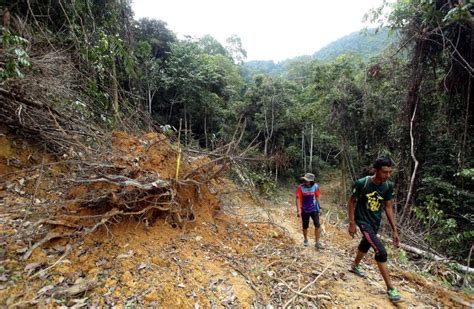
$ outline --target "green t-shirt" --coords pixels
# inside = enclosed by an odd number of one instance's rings
[[[352,194],[357,200],[355,211],[355,220],[357,224],[363,223],[368,224],[377,229],[379,228],[383,211],[385,206],[385,201],[391,200],[393,197],[393,184],[389,181],[376,185],[371,180],[369,176],[357,180],[354,184]]]

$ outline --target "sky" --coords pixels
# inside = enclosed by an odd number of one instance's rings
[[[225,45],[225,40],[232,35],[238,35],[241,39],[243,47],[247,52],[247,61],[256,60],[270,60],[279,61],[304,55],[311,55],[329,43],[352,32],[361,30],[369,24],[361,22],[366,12],[381,5],[383,0],[341,0],[335,1],[319,0],[169,0],[131,0],[136,19],[144,17],[159,19],[167,23],[169,29],[182,38],[186,35],[201,37],[208,34],[218,40],[221,44]]]

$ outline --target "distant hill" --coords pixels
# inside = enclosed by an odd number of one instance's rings
[[[312,56],[306,55],[304,56],[300,56],[282,61],[277,63],[272,60],[257,60],[251,61],[244,63],[243,70],[243,74],[246,79],[250,79],[253,75],[263,73],[280,76],[281,76],[288,72],[286,68],[289,63],[296,61],[309,61],[313,60]]]
[[[329,61],[341,55],[349,53],[358,54],[365,60],[377,55],[380,53],[392,43],[396,42],[397,35],[389,35],[389,30],[385,28],[375,33],[376,29],[369,29],[365,32],[359,31],[352,33],[334,41],[322,48],[311,56],[306,55],[297,57],[276,63],[272,60],[257,60],[246,62],[243,67],[243,71],[245,78],[249,79],[256,74],[263,73],[280,76],[286,74],[286,65],[295,61],[309,61],[314,59],[322,61]]]
[[[255,74],[261,73],[265,73],[273,75],[277,75],[281,74],[283,70],[283,65],[282,67],[281,63],[276,63],[272,60],[254,60],[256,61],[251,61],[244,63],[244,76],[246,77],[251,76]]]
[[[329,60],[346,53],[353,53],[361,55],[363,59],[367,59],[380,53],[392,43],[396,41],[396,35],[389,36],[389,29],[383,28],[376,33],[375,29],[368,29],[366,33],[358,31],[345,36],[332,42],[313,54],[313,59],[324,60]]]

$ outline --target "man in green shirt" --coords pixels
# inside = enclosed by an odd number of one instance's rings
[[[387,287],[387,293],[390,300],[395,302],[400,301],[401,297],[398,291],[392,285],[386,263],[387,259],[387,253],[377,234],[380,224],[383,210],[385,210],[392,232],[393,243],[398,247],[399,241],[399,237],[395,221],[392,198],[393,198],[393,185],[389,180],[392,169],[392,163],[389,159],[383,158],[379,158],[374,163],[375,174],[360,179],[355,182],[351,196],[348,202],[349,233],[353,238],[356,233],[356,225],[358,226],[363,236],[358,248],[358,251],[350,271],[360,276],[364,277],[360,262],[371,247],[374,249],[376,262]]]

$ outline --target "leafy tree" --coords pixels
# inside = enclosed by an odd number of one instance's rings
[[[241,38],[236,35],[233,35],[226,39],[226,46],[225,48],[228,55],[233,59],[234,63],[238,64],[242,64],[246,58],[247,57],[247,53],[245,49],[243,47],[241,40]]]
[[[147,41],[151,48],[151,55],[155,58],[161,59],[165,59],[171,51],[170,45],[177,41],[175,34],[167,28],[167,24],[160,20],[145,18],[143,18],[138,21],[135,37],[137,42]]]

